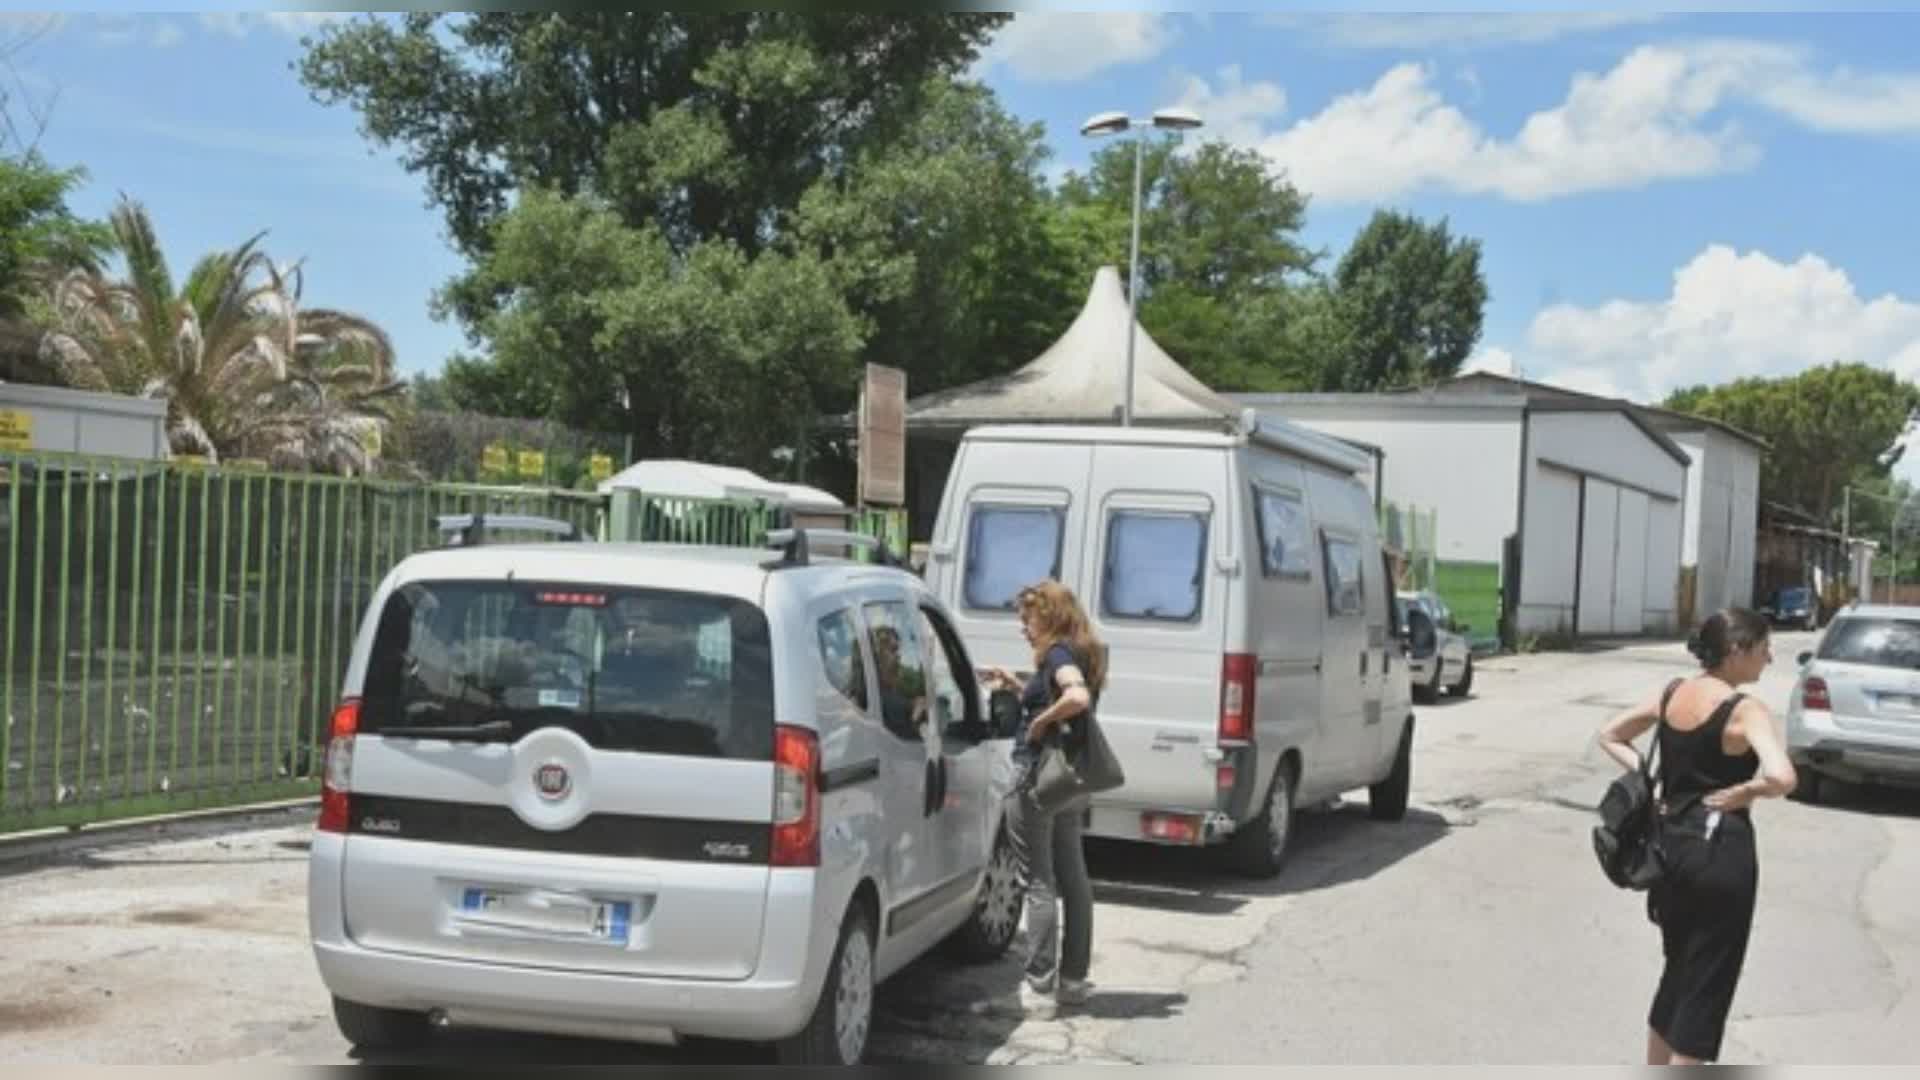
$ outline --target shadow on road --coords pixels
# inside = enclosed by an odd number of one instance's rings
[[[1920,789],[1883,785],[1862,785],[1823,777],[1820,800],[1815,809],[1889,817],[1920,818]]]

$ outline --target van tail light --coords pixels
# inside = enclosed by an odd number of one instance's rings
[[[1804,682],[1802,690],[1802,708],[1808,711],[1832,711],[1832,706],[1829,688],[1825,680],[1817,676],[1810,676]]]
[[[322,775],[321,807],[317,829],[323,832],[344,834],[348,831],[351,814],[351,793],[354,743],[359,724],[361,702],[356,698],[348,698],[340,703],[333,714]]]
[[[1256,675],[1256,660],[1251,654],[1231,653],[1223,656],[1222,671],[1222,685],[1218,723],[1218,740],[1223,743],[1243,743],[1252,741],[1254,731]]]
[[[813,731],[781,724],[776,728],[774,754],[775,775],[771,859],[772,866],[810,868],[819,866],[821,825],[820,754],[817,736]]]

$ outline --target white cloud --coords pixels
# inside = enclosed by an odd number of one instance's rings
[[[1920,380],[1920,296],[1863,296],[1845,271],[1813,253],[1785,263],[1765,253],[1714,244],[1675,272],[1670,296],[1654,301],[1616,300],[1590,307],[1562,304],[1543,309],[1529,326],[1524,364],[1558,385],[1653,402],[1684,386],[1752,376],[1775,377],[1834,361],[1866,363],[1885,368],[1909,380]]]
[[[1230,65],[1216,72],[1218,86],[1199,76],[1188,76],[1179,90],[1177,104],[1192,109],[1205,120],[1206,127],[1201,134],[1241,145],[1257,142],[1267,122],[1284,114],[1287,103],[1286,92],[1278,84],[1265,81],[1246,82],[1239,65]]]
[[[255,28],[264,27],[295,37],[350,16],[344,12],[310,11],[272,11],[268,12],[218,12],[200,13],[199,19],[204,28],[236,38],[246,38]]]
[[[1394,66],[1369,87],[1345,94],[1284,130],[1249,137],[1243,124],[1238,141],[1260,150],[1322,202],[1374,202],[1426,189],[1495,196],[1532,202],[1589,191],[1628,189],[1660,181],[1705,177],[1750,169],[1761,157],[1761,149],[1728,114],[1729,106],[1748,104],[1770,109],[1817,130],[1856,133],[1920,132],[1920,73],[1864,73],[1816,70],[1804,49],[1756,42],[1719,41],[1638,47],[1607,72],[1575,74],[1564,102],[1531,114],[1508,138],[1489,133],[1442,94],[1432,65],[1409,63]]]
[[[1166,50],[1178,36],[1175,25],[1168,15],[1142,12],[1020,12],[1002,28],[983,53],[979,66],[981,73],[1003,65],[1017,77],[1033,82],[1067,82],[1081,80],[1108,68],[1151,60]]]
[[[95,17],[92,29],[94,41],[104,45],[119,46],[141,44],[160,49],[171,48],[185,40],[185,33],[175,22],[146,15],[101,15]]]
[[[1460,370],[1460,374],[1487,373],[1496,375],[1513,376],[1516,372],[1516,358],[1510,350],[1495,346],[1483,346],[1474,352]]]
[[[1536,45],[1568,36],[1652,22],[1664,17],[1660,12],[1512,12],[1508,13],[1418,13],[1270,14],[1261,19],[1266,26],[1308,34],[1319,42],[1341,48],[1399,50],[1488,48],[1519,45]]]

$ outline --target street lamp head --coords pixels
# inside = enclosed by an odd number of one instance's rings
[[[1157,128],[1176,130],[1189,130],[1203,127],[1203,122],[1197,114],[1189,109],[1178,107],[1157,110],[1153,116],[1153,125]]]
[[[1082,135],[1095,137],[1121,133],[1129,130],[1132,122],[1125,112],[1111,111],[1098,114],[1090,118],[1082,125],[1080,130]]]

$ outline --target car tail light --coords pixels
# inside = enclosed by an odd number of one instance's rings
[[[1237,769],[1233,764],[1223,763],[1216,767],[1216,782],[1217,790],[1221,792],[1230,792],[1235,786],[1237,779]]]
[[[1255,659],[1251,654],[1229,653],[1222,658],[1222,686],[1218,724],[1218,740],[1223,743],[1252,741],[1254,729],[1255,703]]]
[[[1816,676],[1810,676],[1804,681],[1802,689],[1802,708],[1809,711],[1831,711],[1832,707],[1829,686],[1823,678]]]
[[[771,864],[777,867],[818,867],[820,859],[820,757],[817,736],[813,731],[781,724],[776,728],[774,755],[775,775]]]
[[[352,763],[355,737],[358,731],[361,702],[350,697],[339,704],[333,715],[322,775],[321,809],[317,827],[320,832],[344,833],[348,831],[351,814]]]
[[[1198,819],[1190,815],[1154,813],[1150,812],[1142,815],[1141,824],[1143,836],[1150,839],[1174,843],[1191,845],[1200,842],[1200,828]]]

